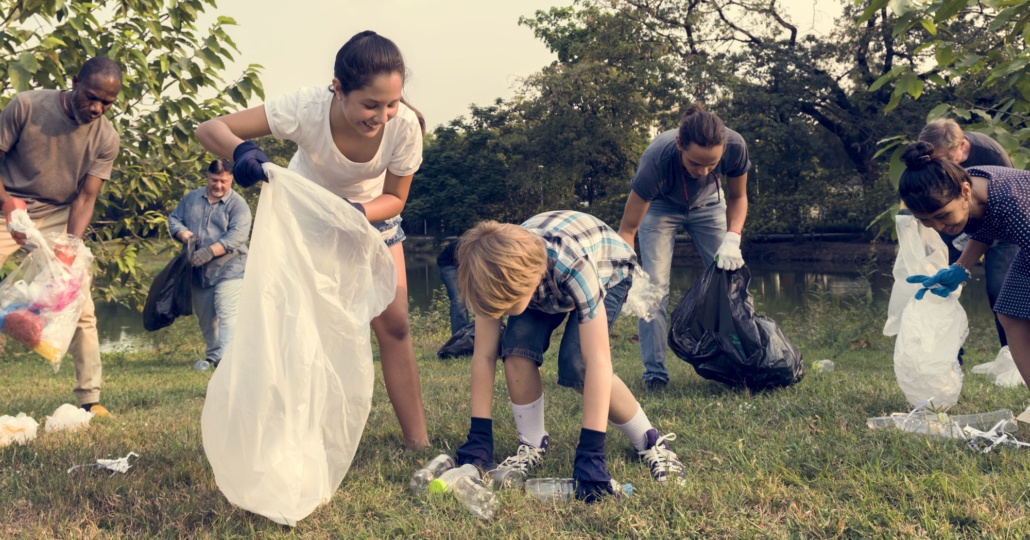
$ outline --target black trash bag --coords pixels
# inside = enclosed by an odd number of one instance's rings
[[[188,316],[192,314],[192,301],[191,284],[193,269],[190,260],[192,250],[192,242],[174,258],[161,271],[154,280],[148,292],[143,311],[143,320],[144,328],[148,331],[155,331],[170,325],[178,316]]]
[[[668,341],[675,354],[692,365],[701,377],[721,382],[733,387],[746,387],[751,390],[760,390],[791,385],[801,380],[804,374],[802,355],[784,335],[778,324],[770,318],[755,313],[752,298],[748,291],[751,274],[746,266],[734,271],[719,270],[713,263],[695,282],[673,311]]]
[[[475,322],[466,325],[453,334],[438,351],[437,355],[439,359],[447,359],[461,357],[472,356],[474,348]],[[505,325],[501,324],[501,333],[502,338],[504,333]]]

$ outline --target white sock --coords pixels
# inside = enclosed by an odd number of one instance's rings
[[[546,436],[544,412],[544,397],[542,394],[539,399],[531,403],[524,405],[519,405],[511,402],[516,428],[520,439],[529,444],[538,447],[542,445],[544,436]]]
[[[638,403],[638,410],[634,417],[624,424],[611,424],[617,429],[625,435],[630,441],[634,448],[638,451],[644,450],[647,442],[646,433],[653,427],[647,416]]]

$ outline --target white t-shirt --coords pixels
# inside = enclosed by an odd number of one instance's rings
[[[323,87],[309,87],[274,99],[265,103],[266,116],[273,135],[278,138],[290,140],[298,144],[298,150],[291,160],[288,168],[324,187],[334,194],[356,202],[365,203],[381,195],[387,170],[399,176],[407,176],[417,171],[422,161],[422,133],[416,114],[403,103],[399,105],[397,115],[383,126],[384,134],[377,153],[369,162],[357,163],[350,160],[340,152],[333,141],[330,129],[329,113],[334,94]]]

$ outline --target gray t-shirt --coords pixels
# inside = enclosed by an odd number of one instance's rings
[[[729,178],[743,176],[751,167],[746,144],[739,134],[727,128],[723,155],[718,164],[705,178],[691,178],[684,169],[676,143],[677,130],[669,130],[657,136],[648,147],[641,158],[636,175],[631,183],[632,190],[643,199],[650,202],[659,199],[673,203],[686,208],[690,208],[716,192],[719,178],[724,175]]]
[[[960,164],[965,168],[981,166],[999,166],[1011,168],[1013,166],[1010,158],[1004,149],[998,142],[986,135],[976,132],[964,132],[964,136],[970,144],[969,154],[966,160]]]
[[[104,180],[110,180],[114,161],[119,147],[119,136],[106,116],[86,125],[80,125],[66,115],[61,104],[59,90],[34,90],[17,94],[0,113],[0,151],[5,152],[0,158],[0,177],[8,194],[25,200],[30,215],[36,219],[44,217],[68,206],[73,202],[85,177],[90,174]]]

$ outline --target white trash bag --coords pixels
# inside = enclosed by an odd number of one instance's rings
[[[931,399],[934,410],[946,410],[957,402],[962,388],[963,374],[958,362],[958,353],[968,334],[967,316],[958,299],[961,293],[961,287],[946,298],[927,293],[921,300],[913,300],[921,284],[908,284],[904,279],[911,275],[934,275],[938,270],[947,266],[947,247],[936,232],[923,226],[911,216],[899,214],[896,218],[899,246],[899,252],[894,271],[895,282],[891,295],[888,318],[884,333],[889,336],[897,326],[894,359],[895,374],[899,385],[911,406],[917,406]]]
[[[996,385],[1004,387],[1017,387],[1026,384],[1017,368],[1008,346],[1004,346],[1000,350],[995,360],[974,366],[971,371],[976,374],[983,374],[989,376]]]
[[[391,256],[380,235],[357,210],[322,187],[286,169],[266,163],[265,169],[270,181],[262,186],[240,298],[234,338],[210,381],[202,416],[203,445],[219,488],[232,504],[290,527],[330,499],[348,472],[371,407],[374,374],[369,323],[393,300],[396,290],[396,272]]]
[[[920,224],[911,214],[897,214],[895,218],[898,241],[898,251],[893,270],[894,283],[889,301],[887,320],[883,332],[886,336],[897,335],[900,329],[902,312],[921,287],[919,283],[908,283],[904,280],[910,275],[933,275],[941,268],[948,266],[948,248],[937,232]]]
[[[4,415],[0,416],[0,448],[16,443],[23,445],[35,439],[37,435],[38,423],[32,418],[22,412],[15,416]]]

